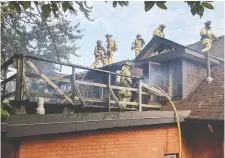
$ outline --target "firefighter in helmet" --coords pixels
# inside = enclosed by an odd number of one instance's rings
[[[163,24],[159,25],[159,27],[153,32],[153,36],[158,36],[164,38],[165,37],[164,32],[163,32],[166,26],[165,24]]]
[[[129,77],[127,76],[131,76],[132,63],[130,62],[125,62],[122,66],[121,72],[120,72],[122,76],[120,78],[120,84],[118,85],[125,87],[131,87],[132,83],[132,79]],[[118,95],[118,99],[121,101],[130,101],[132,93],[131,95],[131,92],[128,90],[126,90],[122,89],[124,90],[119,90]],[[126,104],[122,104],[122,107],[125,108],[126,108],[127,105]]]
[[[145,41],[142,39],[140,34],[137,34],[136,38],[133,42],[131,48],[132,51],[134,48],[135,52],[135,57],[139,55],[138,54],[142,51],[144,44],[145,46]]]
[[[205,47],[205,48],[200,51],[204,53],[209,51],[211,47],[212,43],[213,38],[214,39],[218,40],[217,36],[212,32],[211,27],[211,21],[207,21],[205,24],[204,22],[205,26],[205,27],[201,29],[200,33],[201,37],[201,41],[203,45],[204,43]]]
[[[94,68],[98,68],[99,62],[101,61],[103,66],[105,66],[107,63],[105,56],[106,52],[106,50],[102,45],[102,43],[99,39],[97,42],[97,46],[96,44],[94,52],[95,58]]]
[[[106,36],[107,40],[106,39],[107,47],[107,55],[106,53],[107,56],[108,64],[112,64],[113,62],[113,56],[115,51],[117,51],[117,46],[116,42],[112,39],[112,35],[107,34]]]

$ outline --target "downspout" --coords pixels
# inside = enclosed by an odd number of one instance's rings
[[[213,80],[212,76],[211,78],[211,74],[210,61],[210,55],[209,50],[206,54],[207,68],[207,76],[206,81],[207,83],[211,83]]]

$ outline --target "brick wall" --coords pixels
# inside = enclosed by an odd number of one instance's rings
[[[124,129],[114,129],[101,131],[89,132],[85,132],[74,134],[61,135],[53,136],[43,136],[32,138],[22,140],[20,150],[20,158],[148,158],[163,158],[164,154],[174,153],[178,153],[178,135],[177,130],[175,125],[161,125],[163,126],[148,127]],[[183,158],[191,158],[190,152],[188,146],[184,140],[183,147],[184,151]]]

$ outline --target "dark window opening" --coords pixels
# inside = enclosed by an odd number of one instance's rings
[[[178,153],[173,153],[175,154],[164,154],[164,158],[178,158]]]

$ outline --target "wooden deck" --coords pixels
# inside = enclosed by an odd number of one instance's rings
[[[116,110],[123,111],[139,111],[153,109],[157,110],[157,109],[161,108],[161,104],[149,104],[143,103],[142,96],[155,95],[160,97],[164,97],[164,95],[158,88],[153,85],[149,85],[143,82],[140,78],[132,76],[127,76],[138,83],[138,87],[123,87],[111,84],[111,75],[120,76],[122,75],[111,72],[98,69],[94,69],[77,65],[65,63],[60,63],[53,61],[45,59],[35,57],[31,56],[25,56],[18,54],[16,54],[5,63],[2,65],[1,69],[4,79],[1,83],[2,87],[2,99],[14,97],[10,102],[14,107],[18,108],[18,106],[35,106],[36,102],[35,98],[42,97],[48,99],[54,98],[59,100],[53,103],[45,101],[45,107],[51,106],[72,107],[72,109],[80,109],[79,111],[73,110],[71,111],[76,112],[80,112],[83,107],[83,109],[92,108],[105,109],[105,111],[112,111]],[[45,75],[34,63],[38,61],[45,62],[67,66],[71,67],[72,70],[71,79]],[[98,72],[103,74],[107,76],[107,83],[100,83],[88,81],[84,81],[83,79],[76,79],[76,68],[85,70]],[[42,79],[46,83],[52,87],[57,94],[55,94],[48,92],[43,92],[31,91],[27,82],[30,79],[37,80]],[[82,89],[82,85],[89,87],[97,87],[104,88],[104,92],[106,97],[98,98],[90,97],[86,97],[81,93]],[[115,91],[119,90],[127,90],[131,92],[136,95],[136,99],[132,101],[127,102],[123,101],[119,101],[117,97]],[[62,91],[60,87],[55,83],[71,83],[71,91],[66,92]],[[16,84],[16,88],[14,92],[7,92],[6,84],[14,80]],[[7,78],[7,70],[10,65],[17,69],[17,73]],[[122,108],[121,104],[126,104],[128,105],[126,109]],[[31,68],[33,72],[27,71],[27,67]]]

